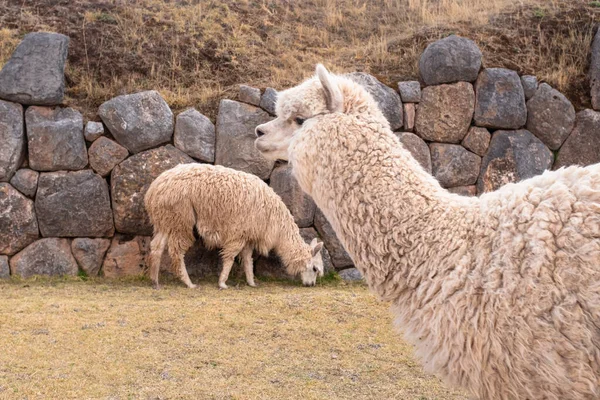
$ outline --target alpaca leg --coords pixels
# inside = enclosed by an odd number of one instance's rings
[[[254,280],[253,267],[253,261],[252,254],[253,250],[251,246],[247,246],[242,250],[241,255],[242,261],[248,285],[252,287],[256,287],[257,286]]]
[[[160,265],[162,256],[168,239],[167,235],[161,233],[157,233],[154,237],[151,242],[150,248],[151,248],[149,260],[149,274],[152,281],[155,289],[159,289],[160,288],[158,280],[159,279]]]
[[[231,244],[231,243],[224,246],[221,251],[222,265],[222,271],[219,278],[219,287],[222,289],[227,289],[229,286],[225,285],[234,262],[235,256],[243,249],[245,244]]]
[[[172,270],[178,274],[182,282],[189,288],[196,288],[196,285],[193,284],[190,279],[185,266],[184,256],[186,252],[191,246],[194,242],[190,239],[184,238],[174,238],[173,234],[169,239],[169,254],[171,258],[172,262]]]

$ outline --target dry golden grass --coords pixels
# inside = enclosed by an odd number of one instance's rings
[[[238,290],[218,291],[213,283],[204,283],[196,290],[189,290],[177,283],[167,284],[162,291],[153,291],[146,282],[79,281],[75,279],[40,280],[0,283],[0,399],[318,399],[440,399],[467,399],[462,394],[447,389],[436,379],[424,374],[411,355],[411,350],[392,329],[392,319],[387,305],[379,302],[361,285],[330,284],[307,288],[287,284],[263,283],[258,290],[243,286]]]
[[[72,39],[67,72],[69,104],[83,109],[89,117],[94,117],[98,105],[112,96],[147,89],[158,89],[175,110],[193,105],[213,118],[220,97],[236,98],[239,83],[261,87],[272,86],[279,89],[293,85],[312,73],[315,63],[323,62],[338,73],[359,70],[370,72],[392,87],[398,80],[418,78],[417,65],[419,56],[428,43],[453,32],[471,38],[483,49],[485,66],[509,67],[524,73],[532,73],[564,92],[579,108],[589,106],[589,88],[585,77],[594,25],[600,20],[598,2],[583,0],[303,0],[296,1],[282,0],[97,0],[0,0],[0,66],[4,62],[22,34],[35,30],[53,30],[68,34]]]

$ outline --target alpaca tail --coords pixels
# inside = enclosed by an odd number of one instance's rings
[[[159,285],[158,281],[160,269],[161,259],[168,240],[168,235],[163,233],[158,232],[154,236],[151,242],[150,248],[149,263],[149,274],[155,288],[158,289]]]

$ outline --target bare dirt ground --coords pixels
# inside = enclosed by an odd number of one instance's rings
[[[392,87],[400,80],[418,78],[417,60],[428,43],[453,33],[473,39],[484,53],[485,66],[510,68],[526,74],[533,74],[565,93],[578,109],[590,106],[589,87],[586,76],[594,28],[600,20],[600,1],[586,0],[322,0],[0,0],[0,67],[5,62],[24,34],[38,30],[55,31],[69,35],[71,40],[67,71],[67,103],[81,110],[89,118],[96,118],[97,107],[104,101],[116,95],[157,88],[176,111],[193,106],[214,119],[220,98],[236,98],[239,83],[281,89],[294,85],[313,72],[315,63],[322,62],[336,72],[363,71],[370,72]]]
[[[256,290],[243,285],[226,291],[217,291],[215,282],[203,283],[197,290],[189,290],[174,281],[159,291],[151,290],[149,282],[39,278],[35,280],[0,282],[0,399],[341,399],[466,400],[465,396],[446,388],[435,378],[425,374],[412,357],[412,351],[392,328],[392,318],[387,305],[378,301],[363,285],[329,283],[310,288],[276,282],[264,283]]]

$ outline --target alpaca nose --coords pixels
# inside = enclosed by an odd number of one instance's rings
[[[255,132],[256,136],[259,137],[263,136],[265,133],[261,130],[257,128],[256,127]]]

